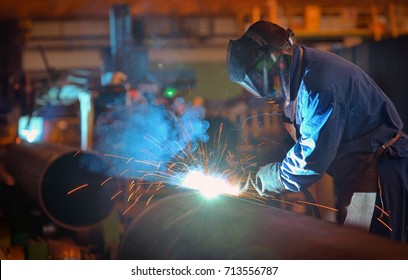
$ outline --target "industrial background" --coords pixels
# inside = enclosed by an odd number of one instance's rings
[[[297,43],[337,53],[364,69],[394,102],[404,122],[408,124],[408,63],[408,3],[404,0],[337,1],[323,0],[194,1],[126,0],[45,0],[39,1],[15,0],[0,2],[0,176],[0,259],[241,259],[245,258],[314,259],[379,259],[408,258],[408,248],[354,230],[336,227],[331,177],[325,176],[311,189],[317,203],[325,207],[314,208],[302,203],[308,199],[301,194],[289,194],[272,203],[256,198],[223,197],[215,202],[204,201],[194,193],[180,188],[177,179],[179,169],[173,166],[197,161],[218,171],[232,173],[232,177],[241,177],[257,166],[281,159],[292,144],[272,106],[256,100],[228,79],[225,66],[226,50],[229,40],[239,37],[248,25],[260,19],[270,20],[293,30]],[[266,238],[272,227],[277,241]],[[172,169],[162,170],[164,163],[170,163]],[[166,107],[170,115],[156,109]]]

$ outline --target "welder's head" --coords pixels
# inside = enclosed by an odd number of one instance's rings
[[[286,30],[278,25],[265,21],[258,21],[250,26],[246,32],[237,40],[230,40],[227,52],[227,69],[230,80],[239,84],[255,96],[277,104],[280,108],[285,109],[288,105],[290,100],[289,81],[290,68],[292,57],[290,50],[293,44],[292,37],[293,33],[290,29]]]

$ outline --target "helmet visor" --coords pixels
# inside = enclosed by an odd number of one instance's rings
[[[227,67],[230,80],[239,84],[255,96],[264,98],[268,100],[276,103],[281,107],[285,107],[289,102],[289,84],[290,62],[290,56],[282,53],[279,49],[271,47],[265,47],[249,48],[237,41],[231,41],[228,48],[227,57]]]
[[[248,66],[248,64],[252,64],[262,53],[259,47],[255,47],[250,48],[238,41],[230,40],[227,51],[227,67],[229,79],[234,82],[243,82],[246,74],[246,70]]]

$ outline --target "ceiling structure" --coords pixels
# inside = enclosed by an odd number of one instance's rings
[[[116,4],[129,4],[131,7],[132,15],[163,15],[186,16],[213,16],[236,15],[244,11],[251,10],[254,6],[262,10],[267,8],[274,3],[278,3],[280,7],[290,6],[295,7],[300,6],[317,4],[323,6],[343,6],[352,5],[367,6],[375,4],[380,6],[392,3],[400,3],[406,4],[406,0],[363,0],[357,1],[346,0],[342,1],[322,0],[287,0],[283,1],[275,0],[211,0],[204,1],[200,0],[62,0],[14,0],[10,1],[0,1],[0,19],[20,19],[22,18],[36,20],[59,19],[77,19],[104,18],[108,17],[109,9]]]
[[[325,0],[13,0],[9,1],[3,0],[0,4],[0,21],[3,21],[2,29],[6,31],[8,26],[18,27],[25,42],[24,61],[31,61],[31,66],[24,64],[25,69],[43,69],[43,62],[38,52],[39,44],[47,51],[47,55],[55,67],[83,67],[82,62],[89,66],[90,57],[87,52],[91,50],[106,48],[110,44],[109,29],[109,13],[114,5],[123,4],[129,5],[131,16],[140,18],[145,35],[144,42],[148,48],[158,50],[150,57],[159,61],[166,59],[195,61],[199,58],[207,58],[210,49],[213,60],[225,60],[224,46],[229,39],[237,37],[249,23],[261,18],[268,19],[294,30],[298,41],[310,45],[317,45],[321,48],[329,49],[334,44],[341,44],[348,47],[361,43],[362,40],[375,38],[376,40],[408,34],[408,0],[345,0],[341,1]],[[78,54],[80,52],[86,53],[87,60],[71,57],[67,59],[68,55]],[[93,59],[95,66],[100,64],[99,52]],[[172,55],[163,51],[160,47],[173,49]],[[206,55],[196,53],[205,47]],[[390,18],[388,14],[403,16],[399,18]],[[382,16],[377,18],[373,17],[374,11]],[[394,13],[390,13],[389,6],[394,6]],[[67,66],[67,61],[78,63]],[[175,55],[173,48],[178,50]],[[10,30],[10,34],[16,33]]]

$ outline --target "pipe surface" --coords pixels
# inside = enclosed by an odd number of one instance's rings
[[[16,187],[21,187],[27,195],[40,205],[42,209],[51,220],[58,225],[71,230],[82,230],[95,226],[104,220],[114,208],[114,202],[110,198],[119,190],[115,178],[106,181],[112,172],[111,167],[100,154],[88,151],[80,151],[73,147],[41,143],[30,144],[22,143],[9,146],[5,155],[5,162],[7,169],[16,181]],[[72,191],[80,186],[84,186],[76,190]]]
[[[171,195],[155,202],[138,214],[126,230],[125,234],[121,242],[118,254],[119,259],[235,259],[365,259],[408,259],[408,245],[399,243],[352,228],[325,221],[315,219],[309,216],[298,214],[255,202],[233,197],[222,196],[209,200],[194,192],[186,192]]]

